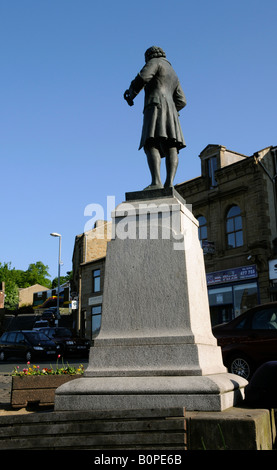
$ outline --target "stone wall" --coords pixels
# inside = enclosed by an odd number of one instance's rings
[[[207,174],[205,172],[205,158],[218,153],[219,162],[225,149],[219,146],[209,146],[206,152],[202,152],[200,156],[202,163],[202,176],[176,186],[177,190],[186,201],[192,205],[192,210],[195,217],[202,215],[208,220],[208,240],[215,243],[215,254],[205,254],[205,265],[207,273],[246,265],[257,264],[260,293],[260,299],[262,303],[270,301],[269,284],[268,261],[272,252],[272,243],[276,235],[276,207],[274,199],[274,186],[272,182],[273,173],[272,156],[268,148],[250,157],[236,158],[234,163],[229,163],[233,160],[228,155],[228,165],[218,169],[216,173],[217,187],[210,188]],[[226,216],[229,209],[233,205],[240,206],[243,226],[243,246],[230,249],[227,245],[226,228]]]

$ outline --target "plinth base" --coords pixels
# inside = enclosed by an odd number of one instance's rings
[[[166,190],[127,194],[127,201],[119,205],[113,213],[113,227],[114,237],[109,243],[107,249],[101,330],[91,349],[89,364],[84,377],[56,389],[55,410],[125,410],[182,407],[194,411],[221,411],[236,405],[243,397],[243,390],[247,383],[244,379],[228,373],[223,364],[221,350],[212,334],[203,254],[198,235],[198,223],[190,209],[179,195],[172,189]]]
[[[59,411],[68,410],[125,410],[182,407],[189,411],[222,411],[240,403],[244,397],[244,388],[247,384],[246,380],[236,375],[225,373],[205,376],[158,377],[84,377],[63,385],[56,390],[55,405],[55,410]]]

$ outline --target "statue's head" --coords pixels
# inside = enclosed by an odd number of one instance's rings
[[[151,46],[153,47],[148,48],[145,53],[145,62],[148,62],[150,59],[155,58],[164,57],[165,59],[166,55],[162,48],[155,46]]]

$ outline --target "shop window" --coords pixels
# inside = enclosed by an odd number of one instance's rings
[[[255,306],[259,303],[258,294],[258,287],[256,282],[251,283],[241,284],[234,287],[234,305],[235,317],[242,313],[246,310]]]
[[[227,240],[227,244],[228,248],[235,248],[243,245],[243,238],[242,221],[241,212],[239,206],[233,205],[229,210],[227,214],[226,225]]]
[[[92,330],[92,338],[94,338],[99,334],[101,325],[102,307],[101,305],[97,305],[92,307],[92,316],[91,320]]]
[[[207,240],[208,236],[207,235],[207,222],[205,217],[203,216],[198,216],[197,219],[199,223],[198,233],[199,239],[201,243],[201,247],[202,246],[202,242],[203,240]]]
[[[212,288],[208,290],[209,299],[209,303],[211,307],[212,306],[224,304],[231,304],[233,303],[232,292],[232,287],[227,287],[224,287]]]
[[[212,326],[216,325],[216,324],[229,321],[233,318],[238,316],[246,310],[255,306],[259,303],[259,299],[258,286],[257,282],[241,283],[241,284],[209,288],[208,289],[209,302]],[[242,328],[246,325],[242,324],[236,328]]]
[[[100,269],[97,269],[92,272],[93,284],[93,293],[95,293],[100,292],[101,288],[100,281]]]
[[[232,313],[233,309],[232,300],[232,287],[220,287],[216,288],[208,289],[209,302],[210,310],[211,322],[212,326],[232,320]]]

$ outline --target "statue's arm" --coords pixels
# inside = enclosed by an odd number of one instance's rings
[[[185,107],[186,105],[187,104],[185,95],[179,82],[178,85],[175,90],[173,98],[174,100],[177,111],[179,111]]]
[[[129,89],[125,91],[124,96],[129,105],[133,106],[133,100],[144,87],[146,83],[148,83],[154,76],[157,72],[158,68],[158,64],[154,61],[149,61],[142,69],[139,73],[131,83]]]
[[[129,89],[130,95],[131,93],[132,98],[135,98],[142,89],[143,89],[145,84],[139,73],[131,83]]]
[[[159,66],[159,62],[158,61],[154,59],[155,60],[151,60],[145,64],[145,65],[141,70],[138,75],[140,76],[144,84],[144,85],[150,81],[156,74],[158,70]]]

